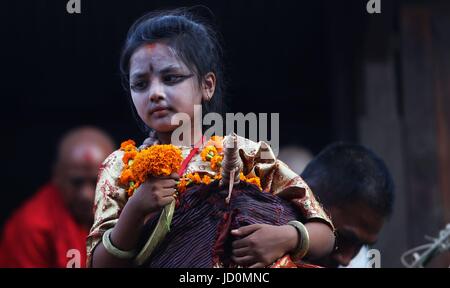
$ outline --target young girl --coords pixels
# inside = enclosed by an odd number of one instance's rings
[[[322,257],[331,252],[334,244],[333,226],[330,220],[314,197],[310,189],[302,179],[274,157],[269,146],[263,142],[258,143],[239,137],[237,143],[245,174],[259,177],[262,191],[254,184],[243,182],[238,184],[228,205],[223,192],[228,189],[219,186],[219,181],[188,187],[178,203],[169,232],[150,252],[150,256],[143,262],[146,267],[265,267],[269,266],[286,267],[300,258],[311,260]],[[121,58],[121,70],[130,90],[133,111],[140,126],[149,136],[139,149],[156,144],[170,144],[172,133],[178,126],[171,124],[171,120],[175,113],[186,113],[192,119],[194,115],[194,105],[202,105],[204,112],[222,112],[223,82],[220,47],[213,31],[184,9],[148,14],[141,18],[130,28]],[[95,222],[87,239],[88,267],[127,267],[136,265],[135,258],[141,251],[150,234],[154,231],[158,215],[165,206],[172,203],[179,175],[173,174],[168,177],[151,177],[136,189],[132,197],[128,197],[126,189],[119,181],[123,166],[124,149],[116,151],[105,160],[100,171],[96,192],[95,208]],[[199,143],[196,147],[180,147],[183,158],[191,157],[183,174],[194,173],[214,179],[218,172],[207,163],[203,152],[207,144],[196,140],[202,138],[202,130],[191,128],[191,143]],[[260,156],[263,151],[273,156],[261,160]],[[221,145],[215,137],[213,144]]]

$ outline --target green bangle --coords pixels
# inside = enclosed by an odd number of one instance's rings
[[[135,250],[129,251],[124,251],[119,249],[113,245],[110,238],[110,234],[112,233],[113,228],[111,228],[106,231],[105,231],[103,235],[102,240],[103,245],[108,253],[117,258],[122,259],[133,259],[136,255],[137,254]]]
[[[302,259],[307,253],[309,248],[309,235],[308,231],[304,225],[300,222],[298,221],[291,221],[287,223],[297,229],[299,240],[297,246],[291,255],[294,261]]]

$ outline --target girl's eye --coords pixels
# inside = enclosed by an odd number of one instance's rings
[[[137,81],[131,84],[131,88],[136,91],[140,91],[144,90],[147,86],[147,82],[145,81]]]
[[[164,82],[168,83],[169,84],[175,84],[180,82],[186,78],[186,76],[180,75],[167,75],[163,77]]]

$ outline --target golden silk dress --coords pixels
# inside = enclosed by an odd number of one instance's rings
[[[246,225],[260,223],[276,225],[283,225],[292,220],[298,220],[302,222],[319,221],[328,225],[334,230],[332,222],[304,180],[276,157],[268,144],[264,142],[255,142],[238,136],[237,144],[245,175],[260,177],[262,191],[253,184],[239,183],[234,191],[229,205],[225,205],[225,188],[218,186],[218,180],[208,184],[195,185],[187,189],[175,210],[170,230],[166,237],[156,248],[143,266],[152,267],[234,267],[230,260],[230,249],[229,245],[232,240],[229,231]],[[91,265],[92,254],[95,248],[102,240],[103,232],[115,226],[128,198],[127,189],[118,183],[124,165],[122,159],[124,152],[118,149],[106,159],[100,168],[94,203],[95,220],[87,239],[87,266]],[[208,162],[203,161],[198,152],[188,163],[185,174],[196,173],[214,178],[218,172],[213,170]],[[154,228],[157,219],[151,219],[145,226],[140,247],[142,247]],[[297,267],[287,254],[272,265],[272,267]],[[139,149],[159,143],[156,139],[148,138]],[[181,146],[183,159],[191,152],[192,148]]]

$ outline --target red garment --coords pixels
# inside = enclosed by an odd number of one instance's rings
[[[86,238],[89,232],[76,222],[64,204],[61,195],[55,186],[48,184],[16,211],[6,223],[2,235],[0,246],[0,267],[22,267],[26,268],[39,267],[47,267],[66,268],[68,263],[75,263],[79,257],[80,263],[78,267],[85,267],[86,259]],[[79,253],[76,250],[68,251],[72,249],[77,249]]]

